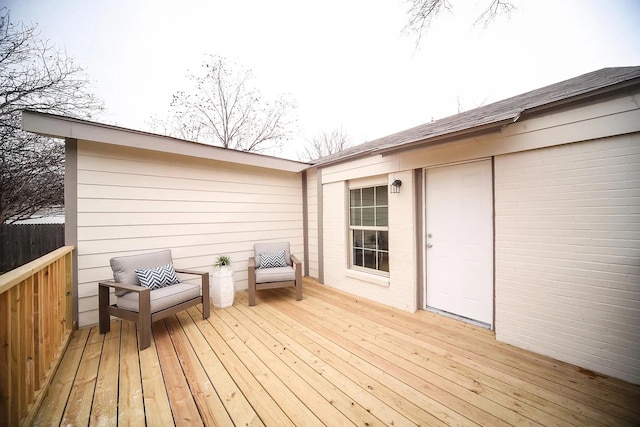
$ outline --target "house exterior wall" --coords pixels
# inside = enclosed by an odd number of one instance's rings
[[[77,153],[77,214],[78,298],[79,326],[97,323],[97,282],[112,277],[109,261],[112,257],[146,252],[166,248],[171,248],[176,268],[188,268],[212,272],[212,265],[217,255],[226,254],[232,257],[236,290],[247,289],[247,262],[255,241],[290,241],[293,254],[303,259],[303,211],[301,177],[299,173],[283,172],[210,160],[79,140]]]
[[[515,122],[496,133],[392,153],[362,156],[353,160],[322,167],[317,171],[322,193],[322,247],[324,283],[351,293],[409,311],[422,308],[423,274],[424,260],[420,250],[423,246],[420,184],[414,180],[424,168],[490,158],[495,160],[494,188],[495,194],[495,327],[497,339],[632,382],[640,383],[639,320],[640,306],[640,234],[638,229],[640,186],[638,182],[640,135],[640,93],[632,93]],[[389,184],[396,178],[403,181],[400,195],[389,195],[391,274],[386,278],[349,269],[348,210],[348,189],[350,184],[368,180]],[[531,200],[547,195],[551,198],[534,209],[545,211],[556,209],[573,220],[558,224],[553,220],[537,222],[539,215],[530,215]],[[562,178],[582,191],[570,191],[557,185]],[[544,255],[550,270],[539,263],[540,250],[550,251]],[[530,185],[520,192],[513,189],[514,183]],[[535,264],[535,268],[514,268],[514,264]]]
[[[323,184],[323,202],[326,207],[323,216],[324,266],[324,282],[333,287],[408,311],[417,310],[416,285],[416,271],[417,261],[416,256],[413,185],[413,176],[411,171],[377,175],[359,179]],[[350,247],[348,231],[346,227],[348,223],[349,197],[349,188],[367,186],[388,185],[395,179],[402,179],[401,193],[397,194],[389,194],[389,276],[350,269],[349,256]]]
[[[502,341],[584,367],[594,371],[640,383],[640,133],[571,144],[495,157],[496,338]]]

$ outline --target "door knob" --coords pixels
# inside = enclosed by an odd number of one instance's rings
[[[427,248],[429,248],[433,247],[433,244],[429,242],[429,243],[426,244]]]

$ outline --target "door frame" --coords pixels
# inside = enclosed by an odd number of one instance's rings
[[[419,222],[417,229],[419,232],[419,253],[422,265],[418,272],[419,280],[418,293],[417,297],[418,301],[418,307],[423,310],[432,312],[482,327],[493,331],[495,330],[496,310],[495,283],[496,285],[495,234],[495,160],[494,156],[490,156],[469,160],[446,163],[428,166],[422,168],[417,172],[416,177],[420,176],[420,187],[417,192],[419,204],[416,208],[421,210]],[[492,296],[491,300],[492,308],[492,319],[490,325],[430,307],[427,304],[427,249],[426,251],[427,238],[426,234],[427,230],[427,170],[477,162],[490,160],[491,174],[491,197],[492,213],[491,217],[492,225]]]

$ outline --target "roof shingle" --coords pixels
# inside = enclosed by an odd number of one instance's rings
[[[315,165],[324,165],[375,152],[392,149],[399,149],[417,142],[427,142],[432,139],[444,137],[462,132],[469,132],[493,125],[498,126],[509,121],[514,122],[523,114],[534,109],[549,107],[591,94],[595,94],[607,89],[613,89],[623,84],[632,83],[636,80],[640,80],[640,66],[627,67],[606,68],[588,73],[574,78],[544,87],[484,106],[421,125],[371,141],[351,147],[338,153],[327,156],[317,161]]]

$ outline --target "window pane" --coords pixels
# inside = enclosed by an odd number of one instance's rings
[[[362,206],[374,206],[374,189],[375,188],[371,187],[369,188],[365,188],[361,189],[362,193]]]
[[[388,231],[378,231],[377,233],[378,249],[382,251],[388,251]]]
[[[388,226],[388,207],[384,206],[386,207],[376,207],[376,226]]]
[[[377,249],[376,231],[367,230],[363,230],[364,243],[364,247],[366,248],[373,249]]]
[[[363,251],[362,249],[354,249],[354,252],[353,265],[362,267],[364,266]]]
[[[350,206],[353,207],[361,206],[360,199],[360,189],[355,189],[357,190],[350,190]]]
[[[365,226],[375,226],[375,208],[371,207],[372,208],[362,208],[362,225]]]
[[[363,246],[363,230],[353,230],[353,247],[356,248],[362,248]]]
[[[350,224],[353,226],[360,226],[362,221],[361,216],[361,209],[359,208],[351,208],[350,211]]]
[[[384,252],[378,252],[378,270],[382,271],[389,272],[389,264],[388,253]]]
[[[364,260],[364,264],[363,266],[367,268],[376,269],[376,252],[371,250],[364,250],[363,253]]]
[[[352,266],[365,268],[382,272],[389,272],[388,231],[388,186],[377,186],[375,187],[363,188],[350,190],[349,222],[351,227],[351,247],[352,251],[351,258]]]
[[[379,186],[375,188],[376,194],[376,205],[380,206],[381,205],[387,205],[388,203],[388,196],[387,187],[385,186]]]

